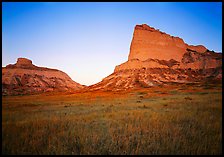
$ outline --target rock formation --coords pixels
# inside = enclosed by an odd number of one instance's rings
[[[85,87],[75,82],[65,73],[61,71],[55,69],[51,69],[43,67],[40,67],[33,65],[31,60],[24,58],[18,58],[17,63],[15,64],[10,64],[5,67],[2,68],[2,94],[5,95],[31,94],[50,91],[72,91],[80,89]]]
[[[166,83],[170,82],[183,83],[188,83],[205,81],[216,80],[222,80],[222,53],[217,53],[210,51],[202,45],[195,46],[184,43],[183,39],[176,37],[171,36],[165,33],[155,29],[145,24],[141,25],[136,25],[134,30],[133,39],[132,39],[128,61],[120,65],[116,66],[114,72],[109,76],[105,78],[100,82],[87,88],[90,90],[104,89],[107,90],[121,90],[138,87],[148,87]]]
[[[181,60],[183,55],[186,51],[187,48],[202,53],[206,51],[205,47],[200,45],[196,46],[192,46],[185,44],[182,38],[176,37],[171,36],[165,33],[148,26],[148,25],[144,24],[142,25],[136,25],[135,28],[132,41],[131,44],[128,60],[137,59],[141,60],[142,61],[146,60],[149,58],[153,59],[166,60],[175,59],[173,60],[179,61]]]
[[[140,25],[136,25],[134,30],[133,37],[130,48],[130,52],[128,57],[128,61],[117,66],[112,74],[105,78],[100,82],[91,86],[84,88],[84,90],[123,90],[144,87],[149,87],[169,83],[182,83],[203,82],[222,80],[222,53],[216,53],[207,49],[207,48],[201,45],[194,46],[186,44],[181,38],[171,36],[145,24]],[[83,89],[83,86],[71,80],[71,78],[66,74],[58,70],[34,66],[30,60],[23,58],[19,58],[16,64],[12,65],[11,64],[2,69],[2,91],[3,95],[22,94],[34,93],[48,91],[62,91]]]

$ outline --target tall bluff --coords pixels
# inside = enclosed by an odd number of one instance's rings
[[[187,48],[188,48],[194,51],[201,53],[205,52],[207,50],[204,46],[200,45],[196,46],[192,46],[185,43],[184,42],[182,38],[176,37],[171,36],[165,33],[155,29],[145,24],[141,25],[136,25],[134,30],[133,37],[131,44],[128,60],[137,59],[138,59],[142,61],[146,60],[149,58],[163,60],[168,60],[173,59],[177,61],[180,61]]]
[[[181,83],[203,82],[207,82],[215,80],[222,80],[222,53],[216,53],[207,49],[201,45],[196,46],[185,44],[182,38],[176,37],[171,36],[165,33],[155,29],[145,24],[141,25],[136,25],[134,31],[129,54],[128,61],[116,66],[114,72],[100,82],[87,88],[91,90],[96,90],[100,89],[105,90],[122,90],[131,88],[142,87],[148,87],[172,82]]]

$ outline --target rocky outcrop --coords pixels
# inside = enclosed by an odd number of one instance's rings
[[[33,65],[31,60],[24,58],[18,58],[17,63],[15,64],[10,64],[5,67],[2,68],[2,94],[5,95],[11,95],[28,94],[32,94],[51,91],[74,91],[80,89],[84,87],[78,83],[74,82],[67,74],[59,70],[42,67],[40,67]]]
[[[146,60],[149,58],[163,60],[168,60],[173,59],[177,61],[180,61],[187,48],[202,53],[206,51],[207,50],[204,46],[200,45],[196,46],[185,44],[182,38],[171,36],[165,33],[155,29],[145,24],[141,25],[136,25],[134,31],[133,38],[131,44],[128,60],[137,59],[141,60],[142,61]]]
[[[141,25],[136,25],[134,30],[133,39],[132,39],[128,61],[120,65],[116,66],[114,72],[109,76],[105,78],[100,82],[87,88],[90,90],[104,89],[105,90],[122,90],[131,88],[142,87],[148,87],[162,84],[171,82],[182,83],[198,82],[202,81],[221,80],[222,78],[222,54],[210,51],[205,47],[201,45],[194,46],[184,43],[183,39],[176,37],[171,36],[165,33],[155,29],[145,24]]]
[[[202,45],[195,46],[186,44],[183,39],[169,35],[145,24],[141,25],[136,25],[134,30],[133,37],[130,48],[130,52],[128,57],[128,61],[117,66],[112,74],[105,78],[100,82],[83,89],[83,86],[71,80],[69,76],[63,72],[58,70],[34,66],[31,60],[23,58],[19,58],[16,64],[11,64],[2,69],[2,91],[3,95],[24,94],[35,93],[49,91],[66,91],[70,90],[72,91],[80,89],[87,90],[123,90],[144,87],[149,87],[169,83],[184,83],[216,81],[222,80],[222,53],[216,53],[207,49],[207,48]]]

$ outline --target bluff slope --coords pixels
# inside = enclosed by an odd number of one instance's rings
[[[84,87],[78,83],[74,82],[67,74],[59,70],[42,67],[40,67],[33,65],[31,60],[24,58],[18,58],[17,63],[15,64],[10,64],[5,67],[2,67],[2,94],[5,95],[31,94],[50,91],[72,91],[76,90],[81,89]]]
[[[216,53],[207,49],[207,48],[201,45],[194,46],[186,44],[181,38],[177,37],[170,36],[170,35],[155,29],[145,24],[141,25],[136,25],[134,31],[129,54],[128,61],[120,65],[116,66],[114,72],[110,75],[98,83],[88,87],[87,90],[96,90],[100,89],[107,90],[122,90],[132,88],[144,87],[148,87],[162,84],[172,82],[181,83],[204,82],[202,81],[222,80],[222,53]]]

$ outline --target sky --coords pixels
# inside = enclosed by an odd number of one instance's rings
[[[217,52],[222,52],[222,2],[127,2],[2,2],[2,66],[16,63],[17,58],[22,57],[31,59],[34,65],[57,69],[66,73],[75,81],[84,85],[91,85],[99,82],[114,71],[115,66],[127,61],[134,29],[135,25],[140,24],[146,24],[173,36],[177,36],[183,39],[187,44],[194,45],[203,45],[208,49]]]

